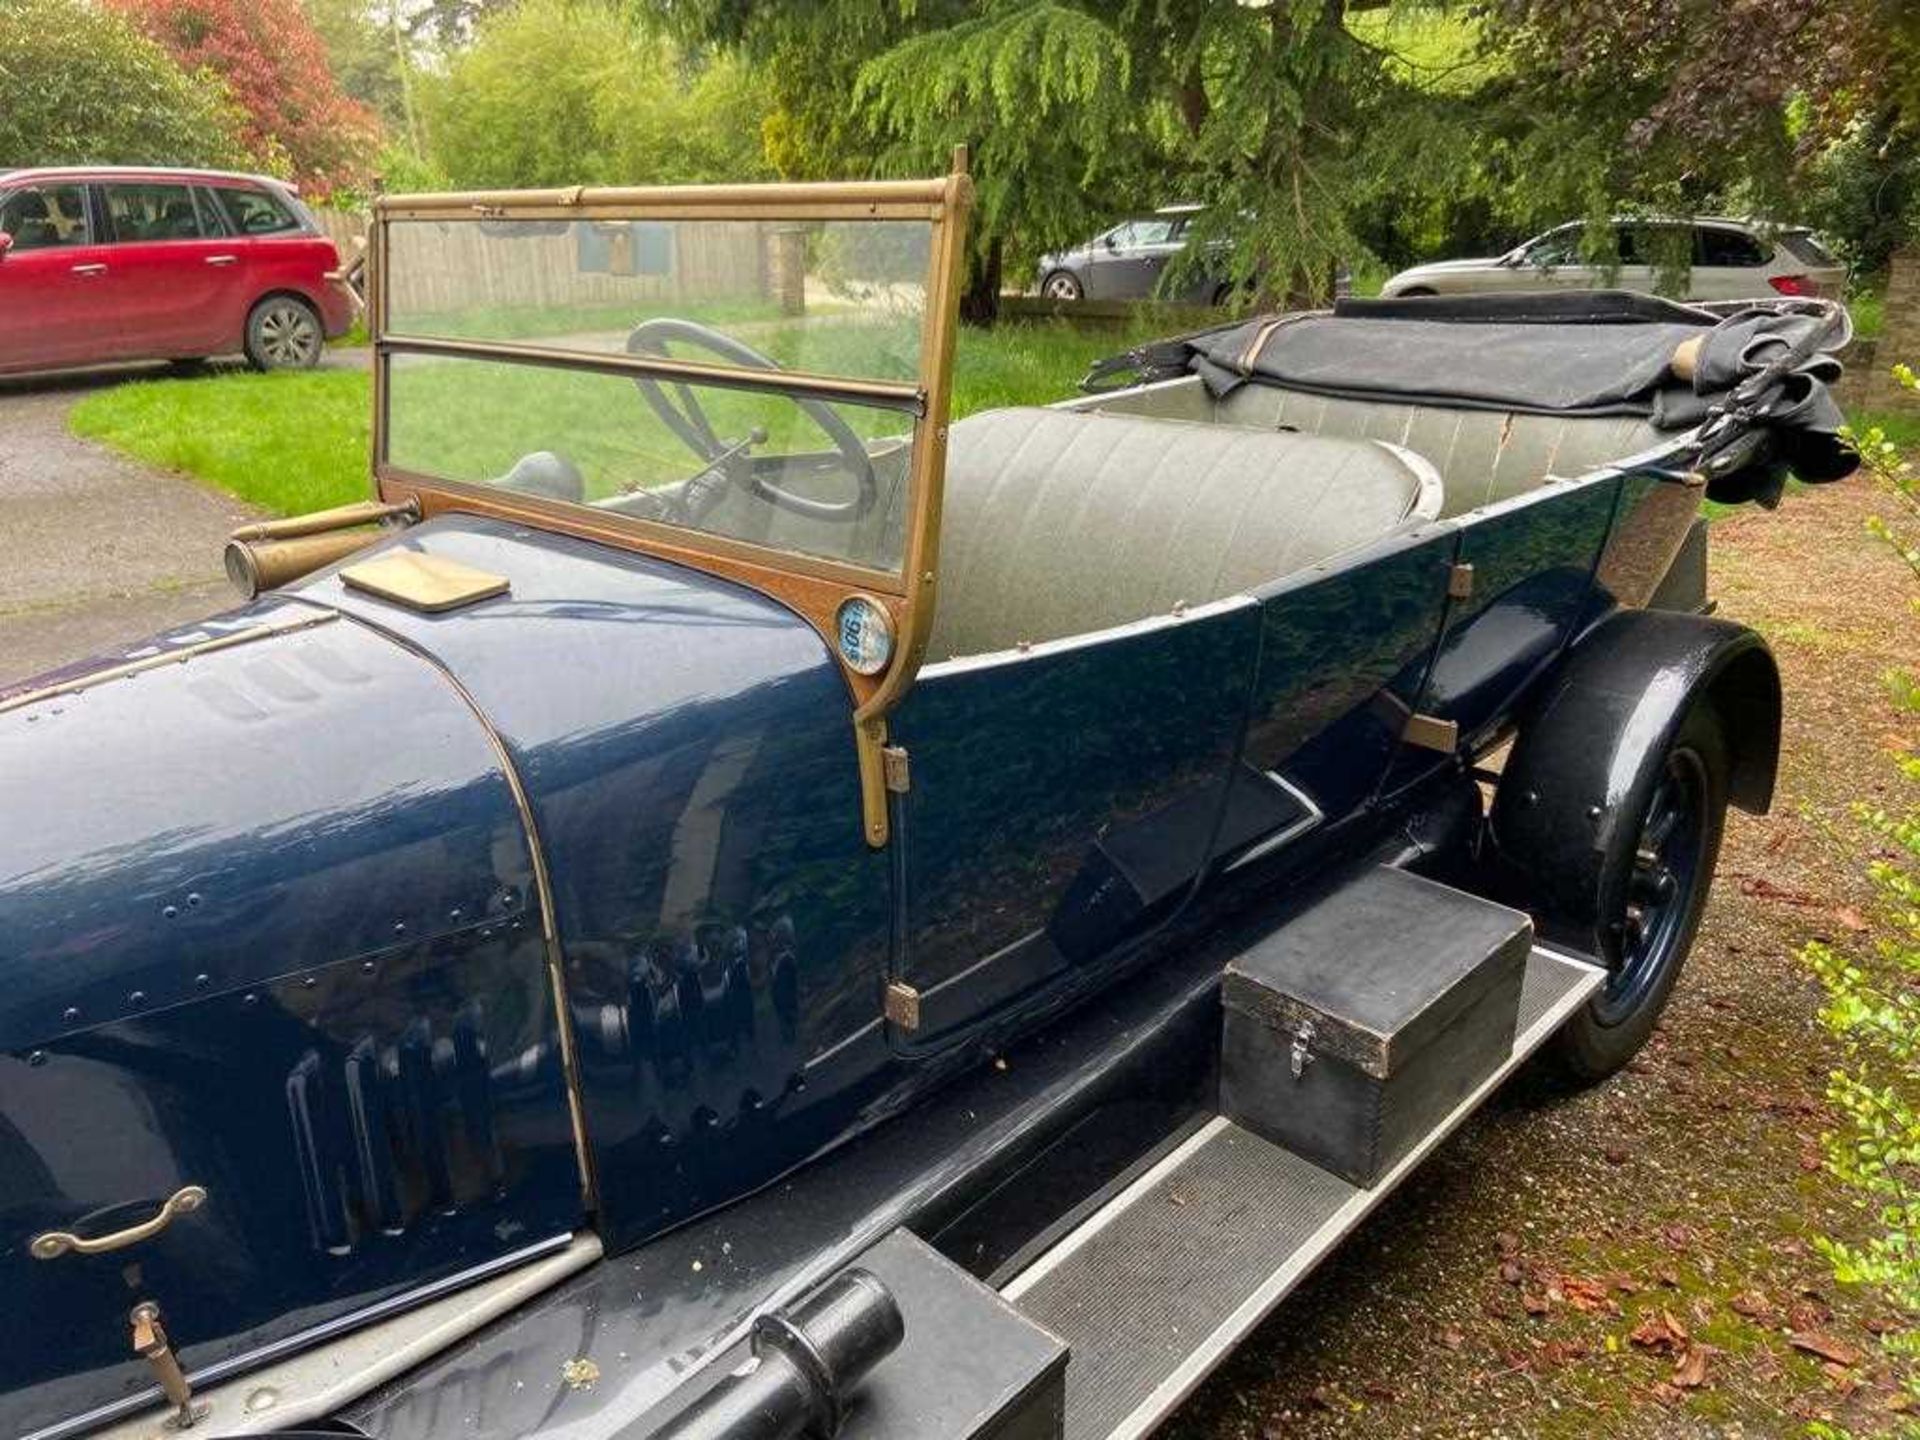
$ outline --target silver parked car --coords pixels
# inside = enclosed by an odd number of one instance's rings
[[[1655,292],[1659,263],[1668,253],[1656,231],[1690,230],[1691,267],[1681,299],[1710,301],[1787,296],[1843,297],[1847,279],[1847,268],[1803,226],[1782,226],[1719,218],[1653,222],[1623,218],[1617,221],[1619,265],[1614,272],[1581,257],[1582,223],[1562,224],[1498,257],[1445,261],[1412,267],[1393,276],[1380,292],[1387,297],[1559,289],[1608,288]],[[1685,252],[1689,241],[1673,235],[1677,248]]]
[[[1194,203],[1168,206],[1123,221],[1073,249],[1041,256],[1038,267],[1040,293],[1054,301],[1158,299],[1199,304],[1221,303],[1229,290],[1222,277],[1202,273],[1174,291],[1160,293],[1160,282],[1169,263],[1186,247],[1192,222],[1203,207]]]

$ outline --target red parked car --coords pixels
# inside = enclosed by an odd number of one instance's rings
[[[0,373],[145,359],[187,360],[242,352],[257,369],[310,367],[319,360],[325,340],[345,333],[354,319],[355,299],[341,277],[338,252],[290,186],[267,177],[193,170],[116,167],[0,169]]]

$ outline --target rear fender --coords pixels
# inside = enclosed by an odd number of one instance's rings
[[[1780,742],[1781,688],[1774,659],[1758,633],[1729,621],[1675,612],[1624,611],[1606,618],[1577,642],[1520,716],[1519,738],[1503,772],[1491,817],[1491,834],[1499,854],[1525,873],[1533,907],[1546,929],[1570,937],[1591,935],[1597,916],[1613,913],[1601,891],[1609,857],[1636,838],[1635,828],[1668,746],[1697,705],[1711,705],[1720,721],[1729,753],[1729,801],[1752,813],[1766,813],[1772,798]]]

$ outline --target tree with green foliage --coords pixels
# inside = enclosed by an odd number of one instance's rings
[[[238,136],[241,118],[219,78],[187,73],[163,50],[118,15],[79,0],[0,0],[0,129],[0,168],[41,164],[128,163],[225,166],[244,163],[247,157]]]
[[[406,0],[301,0],[302,9],[325,47],[331,69],[344,93],[377,114],[389,132],[405,136],[417,152],[423,145],[410,97],[416,43]]]
[[[423,106],[432,159],[454,185],[466,187],[509,187],[583,183],[638,184],[752,179],[769,173],[761,142],[762,105],[739,60],[694,54],[608,0],[524,0],[519,6],[480,18],[471,45],[449,56],[445,75],[423,85]]]
[[[919,173],[940,168],[953,142],[970,145],[980,204],[965,314],[991,320],[1004,267],[1085,236],[1116,212],[1175,199],[1208,203],[1185,263],[1224,268],[1271,296],[1323,297],[1340,262],[1366,252],[1352,218],[1385,177],[1441,176],[1466,142],[1458,97],[1413,83],[1388,51],[1363,40],[1346,25],[1344,0],[1298,0],[1254,6],[1238,0],[888,0],[759,0],[685,0],[672,13],[703,40],[739,47],[766,74],[775,103],[769,147],[783,174]]]
[[[1482,96],[1492,165],[1512,213],[1536,220],[1585,216],[1597,220],[1620,208],[1683,214],[1724,207],[1791,220],[1845,146],[1911,168],[1920,102],[1920,12],[1905,0],[1745,0],[1739,4],[1674,4],[1669,0],[1487,0],[1482,31],[1484,56],[1496,61],[1500,79]],[[1889,248],[1883,235],[1876,259]]]

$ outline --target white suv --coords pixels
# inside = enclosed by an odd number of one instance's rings
[[[1570,223],[1551,230],[1498,257],[1437,262],[1408,268],[1392,277],[1380,291],[1383,297],[1569,289],[1611,288],[1655,293],[1660,260],[1670,260],[1669,246],[1692,257],[1684,292],[1675,298],[1694,300],[1732,300],[1797,295],[1842,298],[1847,283],[1847,268],[1803,226],[1773,226],[1737,220],[1704,218],[1688,221],[1617,220],[1619,265],[1614,272],[1581,260],[1582,223]]]

